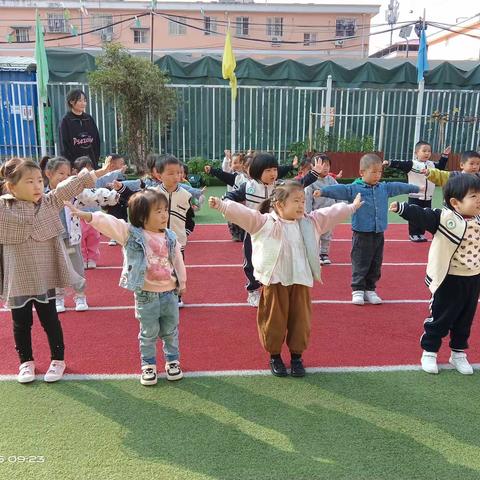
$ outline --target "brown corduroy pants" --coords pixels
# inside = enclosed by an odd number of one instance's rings
[[[310,334],[311,316],[311,310],[310,287],[295,284],[287,287],[280,284],[274,284],[263,287],[257,314],[257,322],[260,341],[267,352],[273,355],[280,354],[285,337],[287,345],[291,353],[302,354],[307,347]]]

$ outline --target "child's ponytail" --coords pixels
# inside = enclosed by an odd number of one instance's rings
[[[268,213],[271,211],[273,205],[272,198],[273,197],[268,197],[268,198],[261,202],[258,208],[258,211],[263,214]]]

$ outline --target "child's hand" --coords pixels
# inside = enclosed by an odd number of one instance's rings
[[[128,168],[128,165],[125,165],[120,169],[121,173],[125,173]]]
[[[389,161],[387,160],[383,160],[382,164],[385,168],[386,167],[389,165]]]
[[[298,157],[299,156],[295,155],[292,162],[292,166],[295,168],[299,167],[298,166]]]
[[[211,196],[210,198],[209,196],[209,207],[212,208],[217,209],[219,208],[221,204],[221,200],[217,197],[215,197]]]
[[[97,178],[101,177],[110,172],[114,170],[111,156],[107,156],[105,160],[103,167],[95,171],[95,176],[96,174]]]
[[[337,175],[336,178],[342,178],[343,174],[343,170],[340,170]]]
[[[314,157],[314,162],[312,168],[312,170],[319,174],[321,173],[323,169],[324,163],[321,157],[316,157],[315,159]]]
[[[114,190],[118,191],[122,189],[123,185],[120,181],[116,180],[115,179],[112,183],[112,186]]]
[[[312,195],[314,198],[318,198],[321,197],[321,190],[315,190]]]
[[[389,207],[389,211],[396,213],[398,212],[398,209],[399,205],[397,201],[395,201],[391,203]]]
[[[182,289],[178,291],[178,295],[179,297],[183,297],[184,296],[186,292],[186,288],[185,288],[183,289]]]
[[[211,170],[211,166],[209,165],[205,165],[204,167],[204,171],[206,174],[210,174]]]
[[[202,194],[207,190],[207,186],[203,186],[201,190],[201,194]]]
[[[355,198],[353,202],[352,201],[353,206],[354,204],[355,210],[358,210],[364,203],[361,198],[361,194],[359,193],[358,193]]]
[[[427,168],[423,169],[419,172],[422,174],[426,176],[427,177],[429,176],[430,172],[431,171]]]
[[[448,156],[450,154],[451,150],[451,146],[448,146],[443,150],[442,155],[444,156]]]
[[[73,215],[88,222],[92,221],[92,214],[89,212],[85,212],[76,208],[71,202],[64,202],[65,206],[71,211],[72,215]]]
[[[228,157],[226,158],[231,159],[231,150],[227,149],[224,150],[225,157]]]

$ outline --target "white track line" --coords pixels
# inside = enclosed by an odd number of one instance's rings
[[[307,373],[313,374],[318,373],[330,374],[341,373],[367,373],[390,372],[415,371],[421,371],[420,365],[396,365],[374,366],[357,366],[335,367],[316,367],[306,368]],[[271,376],[270,370],[222,370],[220,371],[203,371],[185,372],[185,378],[214,377],[241,377],[264,376]],[[65,374],[63,380],[71,381],[110,380],[138,380],[140,374]],[[0,382],[17,381],[17,375],[0,375]],[[439,364],[440,370],[453,370],[454,368],[449,364]],[[472,364],[475,370],[480,369],[480,364]],[[43,380],[43,375],[37,375],[36,380]],[[159,374],[158,378],[165,378],[165,374]]]
[[[236,303],[202,303],[194,304],[187,303],[184,308],[217,308],[240,307],[246,307],[253,308],[247,303],[240,302]],[[92,311],[128,310],[134,309],[134,305],[129,305],[125,306],[107,306],[89,307],[87,312]],[[383,300],[383,304],[398,304],[419,303],[417,304],[429,303],[429,300],[425,299],[399,299],[397,300]],[[346,304],[352,304],[351,300],[312,300],[311,304],[337,304],[341,305]],[[9,310],[1,307],[0,312],[8,312]],[[74,308],[67,308],[66,311],[75,311]]]

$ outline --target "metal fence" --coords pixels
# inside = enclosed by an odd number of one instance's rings
[[[451,144],[454,151],[478,148],[480,141],[480,91],[450,90],[426,90],[420,97],[417,89],[334,88],[331,81],[325,88],[240,86],[235,109],[235,127],[232,138],[232,112],[229,86],[189,85],[170,85],[176,91],[179,101],[176,116],[172,123],[165,128],[157,123],[154,133],[154,144],[158,152],[170,152],[184,160],[195,157],[218,159],[223,157],[223,150],[234,144],[237,150],[255,149],[273,151],[282,161],[291,143],[305,140],[321,127],[337,138],[371,137],[376,150],[383,150],[386,158],[404,159],[411,158],[416,124],[419,137],[431,143],[436,151],[442,150],[444,145]],[[0,156],[7,157],[14,155],[38,158],[40,154],[37,126],[36,91],[34,82],[4,82],[0,83]],[[90,92],[88,85],[76,83],[49,84],[49,101],[51,108],[47,113],[47,130],[49,134],[49,154],[58,153],[58,125],[66,110],[65,100],[67,92],[73,88],[82,88],[88,96],[88,110],[96,120],[102,141],[102,154],[117,151],[121,130],[121,118],[114,102],[106,101],[103,95]]]

